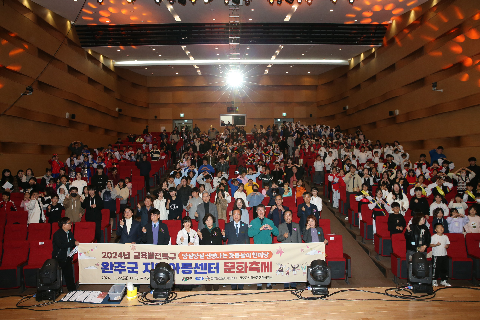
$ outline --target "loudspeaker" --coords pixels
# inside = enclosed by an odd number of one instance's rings
[[[76,115],[75,114],[71,114],[71,118],[72,120],[76,118]]]
[[[312,114],[310,114],[310,117],[312,117]]]

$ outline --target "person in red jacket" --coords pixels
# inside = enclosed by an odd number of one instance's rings
[[[54,178],[58,178],[60,175],[60,168],[63,168],[65,164],[58,160],[58,155],[56,154],[55,153],[49,161],[48,161],[51,166],[52,170],[52,175]]]

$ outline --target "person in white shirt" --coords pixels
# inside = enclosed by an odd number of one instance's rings
[[[184,227],[183,229],[182,229],[178,232],[176,241],[177,245],[184,245],[188,246],[195,245],[199,245],[199,238],[197,232],[191,228],[192,223],[191,222],[191,218],[188,216],[184,217],[183,216],[182,223]]]
[[[436,234],[431,237],[431,242],[430,247],[432,247],[433,263],[433,271],[434,275],[432,283],[434,287],[438,286],[437,279],[440,278],[441,280],[440,284],[446,287],[452,286],[447,282],[448,276],[448,261],[447,250],[450,244],[449,239],[447,235],[443,234],[444,228],[440,223],[434,226]]]
[[[454,199],[452,199],[448,206],[449,210],[450,209],[456,208],[460,215],[465,215],[465,211],[467,210],[468,206],[463,200],[461,194],[457,194]]]
[[[392,192],[389,193],[386,198],[387,202],[391,207],[392,202],[396,202],[400,204],[400,213],[404,216],[409,207],[409,201],[407,197],[402,191],[399,184],[398,183],[394,183],[392,188]],[[390,207],[389,213],[393,212]]]
[[[314,186],[311,190],[312,196],[310,202],[316,206],[318,211],[321,213],[322,209],[322,200],[318,195],[318,189],[315,187]]]
[[[316,184],[320,185],[324,183],[324,170],[325,164],[321,158],[320,154],[316,157],[316,161],[314,163],[315,172],[314,179],[315,184]]]
[[[39,197],[38,192],[36,191],[32,191],[29,203],[27,204],[28,216],[27,224],[35,223],[39,223],[41,218],[44,223],[46,220]]]
[[[246,195],[244,191],[244,184],[242,183],[240,183],[238,188],[236,192],[235,192],[233,197],[235,200],[240,198],[241,200],[242,198],[245,203],[248,203],[246,197]]]
[[[328,154],[326,158],[325,159],[325,168],[328,173],[332,172],[331,171],[331,166],[334,159],[332,151],[328,151]]]
[[[87,182],[83,180],[82,179],[82,174],[79,172],[77,172],[75,178],[76,176],[76,180],[75,180],[71,183],[70,187],[78,187],[76,188],[80,191],[84,189],[87,185]]]
[[[155,209],[159,210],[159,220],[168,220],[168,215],[166,207],[166,203],[167,201],[164,197],[164,192],[163,190],[159,190],[157,195],[157,199],[154,200],[153,205]]]
[[[448,206],[444,203],[442,202],[442,198],[440,195],[436,195],[434,199],[435,200],[430,206],[430,216],[433,216],[433,213],[436,208],[442,208],[443,212],[444,212],[444,216],[448,216],[449,214],[449,210]]]

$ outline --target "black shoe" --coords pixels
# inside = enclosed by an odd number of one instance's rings
[[[270,290],[273,289],[272,285],[267,285],[266,289]]]

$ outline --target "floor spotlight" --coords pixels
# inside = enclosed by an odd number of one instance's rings
[[[409,263],[408,274],[408,282],[412,285],[414,293],[424,293],[431,294],[433,293],[432,280],[432,267],[431,262],[428,261],[425,254],[418,252],[412,255],[412,259]]]
[[[174,280],[175,274],[173,268],[168,264],[164,262],[161,262],[156,265],[156,267],[150,271],[150,286],[153,291],[153,297],[156,299],[166,299],[169,295],[172,288],[174,284]]]
[[[331,273],[330,269],[327,264],[324,260],[313,260],[307,270],[307,280],[312,288],[312,295],[328,295],[328,287],[331,282]]]
[[[349,0],[349,3],[353,5],[355,0]]]
[[[61,269],[58,264],[57,260],[53,259],[47,259],[43,265],[37,272],[37,290],[36,299],[37,301],[48,300],[55,301],[58,296],[62,293],[62,273]]]

